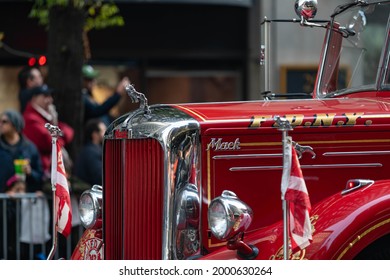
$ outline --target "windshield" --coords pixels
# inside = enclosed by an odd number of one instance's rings
[[[388,57],[382,57],[382,49],[386,48],[387,29],[389,18],[390,2],[384,2],[362,7],[354,7],[334,17],[334,28],[329,40],[327,55],[323,68],[323,72],[328,74],[322,76],[319,89],[319,96],[330,96],[339,95],[365,89],[370,90],[374,90],[378,89],[378,77],[384,75],[382,71],[382,58],[386,61],[385,66],[387,69]],[[340,52],[331,50],[337,48],[337,44],[332,43],[332,37],[343,36],[342,44],[339,46]]]

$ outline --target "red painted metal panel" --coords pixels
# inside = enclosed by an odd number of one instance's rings
[[[252,130],[252,134],[245,134],[238,130],[229,135],[217,134],[221,131],[208,129],[210,134],[202,138],[202,167],[203,205],[202,209],[203,227],[207,228],[207,215],[208,203],[226,189],[233,191],[254,210],[254,220],[248,232],[258,230],[281,219],[282,213],[280,190],[283,163],[282,154],[281,133],[276,129]],[[304,154],[300,161],[310,198],[313,205],[323,199],[343,190],[347,181],[352,178],[387,179],[386,171],[390,166],[390,161],[386,151],[390,151],[390,133],[375,126],[377,130],[367,131],[363,134],[355,131],[342,131],[330,133],[328,129],[323,127],[311,128],[298,132],[294,130],[290,134],[294,140],[303,145],[310,145],[316,154],[316,159],[309,154]],[[207,149],[213,138],[232,143],[239,139],[241,149],[233,150],[221,150]],[[202,232],[204,246],[211,251],[223,245],[223,243],[208,235],[207,231]],[[326,155],[330,152],[346,152],[347,154]],[[383,153],[375,155],[374,151]],[[372,151],[365,155],[364,151]],[[355,151],[355,155],[348,154]]]

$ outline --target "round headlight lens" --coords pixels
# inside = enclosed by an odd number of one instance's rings
[[[84,193],[80,198],[79,210],[80,214],[80,219],[84,227],[88,228],[92,225],[94,220],[95,220],[95,210],[94,208],[92,196],[88,193]]]
[[[223,238],[227,235],[228,225],[228,218],[224,205],[218,201],[215,201],[210,205],[209,210],[209,226],[214,236],[215,236],[220,239],[225,239]]]
[[[101,187],[96,185],[90,190],[87,190],[81,195],[79,203],[79,208],[80,220],[82,224],[85,228],[92,228],[95,224],[97,220],[101,215]]]
[[[213,235],[217,238],[224,241],[237,237],[241,233],[245,232],[248,228],[252,221],[253,213],[249,206],[242,201],[238,199],[235,193],[226,190],[222,192],[221,196],[217,197],[211,201],[208,211],[209,227]]]

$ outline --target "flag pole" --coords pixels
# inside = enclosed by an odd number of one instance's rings
[[[55,197],[57,179],[56,177],[57,171],[56,173],[57,165],[57,140],[60,135],[61,137],[61,131],[58,126],[50,125],[52,124],[46,122],[45,127],[51,135],[52,139],[52,152],[51,169],[51,173],[52,199],[52,215],[53,219],[52,234],[53,238],[51,250],[46,260],[53,260],[57,247],[58,240],[57,231],[57,220],[56,205],[55,200],[56,202],[56,195]]]
[[[288,203],[285,198],[283,188],[287,188],[288,180],[291,167],[291,160],[286,159],[287,154],[286,150],[289,149],[289,141],[292,141],[288,136],[288,131],[291,131],[292,129],[290,122],[286,119],[279,116],[275,116],[274,120],[275,120],[278,126],[278,130],[282,132],[283,156],[283,173],[281,185],[282,193],[282,200],[283,222],[283,260],[287,260],[289,256],[289,244],[288,223],[289,219],[288,212],[289,214],[288,207]]]

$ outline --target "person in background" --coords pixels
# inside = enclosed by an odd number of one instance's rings
[[[50,123],[53,125],[58,125],[62,132],[63,136],[58,138],[58,140],[63,148],[72,141],[74,136],[74,129],[65,123],[58,121],[58,115],[54,106],[52,94],[53,90],[49,88],[46,84],[31,89],[32,93],[32,97],[30,102],[27,106],[23,115],[26,125],[23,131],[26,137],[32,141],[37,147],[41,158],[45,179],[49,179],[50,177],[51,154],[52,148],[52,138],[49,132],[45,127],[45,123]]]
[[[13,199],[17,194],[26,194],[26,182],[15,174],[7,182],[7,189],[6,193],[12,198],[7,200],[7,210],[8,236],[7,240],[8,248],[8,259],[16,259],[17,255],[15,249],[17,233],[15,221],[20,221],[19,225],[20,243],[20,258],[25,260],[32,259],[42,259],[42,256],[46,256],[48,252],[50,236],[49,231],[50,214],[47,200],[45,198],[43,193],[39,192],[37,194],[37,198],[31,199],[24,198],[19,200]],[[16,204],[20,203],[21,210],[19,214],[19,218],[17,217]],[[43,252],[42,244],[44,244],[45,242],[46,252]]]
[[[32,94],[31,88],[37,87],[43,85],[44,81],[42,74],[39,68],[26,66],[27,67],[22,68],[18,75],[18,80],[20,89],[19,92],[19,97],[20,111],[23,115],[23,113],[28,103],[31,100]]]
[[[14,167],[7,162],[2,159],[9,157],[9,156],[7,152],[1,149],[0,150],[0,193],[5,193],[7,190],[7,178],[11,177],[14,172]],[[0,215],[0,256],[0,260],[7,259],[7,257],[8,259],[7,252],[5,252],[5,248],[9,248],[8,247],[4,247],[4,245],[1,241],[4,237],[5,223],[7,223],[7,219],[3,220],[3,215]],[[7,200],[0,200],[0,209],[4,209],[4,205],[7,205]],[[1,129],[1,119],[0,121],[0,131]]]
[[[78,178],[92,186],[96,184],[102,185],[102,146],[104,134],[106,130],[106,126],[102,120],[98,119],[90,119],[85,126],[84,143],[81,149],[75,162],[74,173]]]
[[[26,125],[25,129],[23,131],[26,136],[37,146],[42,162],[44,174],[44,191],[47,192],[51,191],[50,185],[51,171],[52,143],[52,137],[48,130],[45,128],[45,124],[48,123],[58,126],[62,132],[62,136],[57,139],[61,146],[65,168],[67,168],[67,164],[72,162],[66,150],[66,145],[70,144],[74,136],[74,129],[67,124],[58,120],[58,115],[55,107],[53,103],[53,96],[52,98],[53,89],[49,88],[46,84],[31,89],[32,93],[32,97],[30,102],[27,106],[23,115]],[[28,235],[20,239],[26,243],[34,244],[35,240],[28,239]],[[64,240],[59,237],[59,246],[63,246]],[[46,240],[46,236],[43,236],[44,240]]]
[[[10,178],[15,173],[15,169],[13,165],[9,163],[12,161],[12,157],[9,154],[7,150],[5,150],[0,147],[0,193],[4,193],[6,190],[6,183],[8,179],[6,178]],[[0,118],[0,130],[1,132],[2,121]]]
[[[108,98],[104,102],[100,104],[94,99],[92,94],[92,90],[96,83],[96,79],[100,73],[90,65],[84,65],[82,69],[83,80],[82,97],[83,102],[84,106],[84,123],[93,118],[101,118],[107,127],[112,121],[112,119],[109,112],[114,106],[118,104],[122,96],[126,94],[125,85],[130,83],[129,79],[125,77],[121,80],[117,86],[116,91]]]
[[[16,246],[17,234],[17,229],[16,225],[17,217],[16,204],[20,202],[13,198],[18,194],[22,194],[26,192],[26,185],[24,180],[23,180],[15,174],[9,178],[6,183],[6,188],[5,192],[10,198],[2,202],[6,204],[6,215],[7,231],[6,229],[7,237],[7,259],[12,260],[17,258]],[[3,230],[0,234],[3,239]],[[3,217],[1,217],[0,219],[1,221]],[[0,252],[0,256],[1,254],[4,252]],[[3,206],[1,203],[2,208],[3,210]]]
[[[6,193],[8,189],[7,187],[7,183],[10,177],[12,177],[15,173],[15,169],[14,169],[12,157],[4,150],[0,149],[0,193]],[[10,249],[3,242],[4,234],[4,229],[8,229],[8,219],[3,220],[4,205],[8,205],[8,200],[1,199],[0,202],[0,261],[6,258],[4,247]],[[10,251],[7,251],[8,256],[9,255]],[[8,216],[8,208],[6,213]],[[0,127],[1,125],[1,119],[0,121]]]
[[[80,221],[79,214],[79,206],[78,202],[81,194],[86,190],[90,189],[94,184],[102,185],[102,147],[103,137],[106,130],[106,126],[100,118],[89,119],[84,128],[84,142],[76,158],[71,172],[67,171],[67,175],[71,175],[69,179],[69,184],[71,191],[70,193],[72,209],[72,233],[71,240],[73,249],[76,246],[81,237],[83,228]],[[60,238],[59,244],[63,243]]]
[[[1,192],[11,195],[18,193],[27,191],[42,194],[42,180],[43,172],[39,153],[35,145],[22,134],[24,123],[22,116],[18,111],[12,110],[7,110],[0,114],[0,182]],[[7,203],[7,231],[8,235],[7,242],[7,259],[16,259],[16,201],[8,199],[1,204],[2,208]],[[0,222],[0,235],[2,241],[4,228],[2,216]],[[15,166],[16,161],[22,162],[23,165]],[[1,249],[0,256],[3,255],[4,246],[0,246]]]
[[[20,113],[14,110],[7,110],[0,115],[0,148],[2,156],[1,160],[2,164],[5,168],[0,170],[0,182],[6,182],[15,172],[14,162],[17,160],[23,159],[24,164],[20,167],[23,174],[27,185],[27,191],[30,192],[40,191],[42,187],[42,178],[43,174],[41,161],[39,153],[35,145],[22,134],[22,131],[24,127],[24,120]],[[2,192],[5,192],[5,185],[2,185]]]
[[[26,193],[26,184],[24,180],[19,177],[16,174],[7,180],[6,186],[7,184],[7,189],[5,193],[11,196],[18,193]]]

